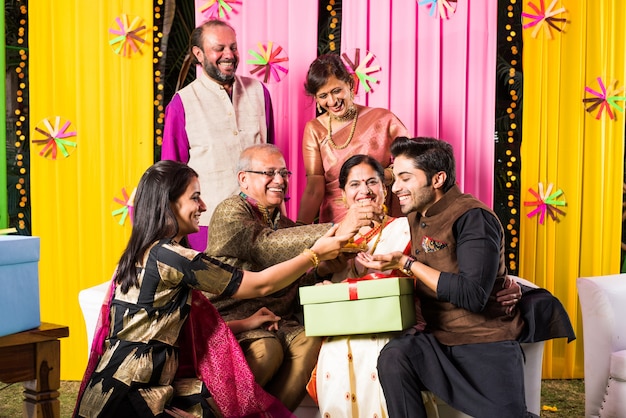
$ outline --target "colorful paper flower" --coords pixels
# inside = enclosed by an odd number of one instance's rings
[[[42,120],[35,128],[35,132],[36,132],[44,136],[44,139],[33,139],[32,142],[36,144],[42,144],[43,148],[39,153],[39,155],[56,161],[57,155],[57,150],[60,150],[63,157],[67,157],[71,154],[66,147],[76,147],[78,143],[65,139],[67,138],[76,136],[76,131],[66,132],[72,122],[66,120],[61,127],[61,117],[57,115],[54,119],[54,127],[52,124],[47,118]]]
[[[120,208],[112,211],[112,216],[122,215],[119,221],[118,224],[123,226],[128,215],[132,224],[134,220],[134,199],[136,191],[136,187],[133,191],[129,197],[124,187],[121,190],[123,196],[123,200],[117,197],[114,197],[114,201],[123,206]]]
[[[528,6],[534,10],[535,14],[522,12],[522,16],[531,19],[531,21],[523,25],[523,29],[526,29],[535,26],[535,27],[531,35],[535,39],[539,31],[543,26],[545,32],[549,39],[552,39],[552,28],[560,32],[564,29],[555,24],[555,22],[560,22],[565,23],[567,18],[557,18],[556,16],[567,11],[564,7],[554,10],[557,0],[553,0],[546,10],[544,0],[540,0],[540,6],[538,7],[531,2],[528,2]]]
[[[600,119],[604,108],[610,119],[614,119],[615,116],[611,109],[611,107],[621,112],[625,110],[616,103],[619,101],[626,101],[626,96],[618,96],[619,93],[624,91],[624,86],[616,90],[617,80],[614,80],[609,86],[608,91],[605,87],[601,77],[598,77],[597,80],[600,87],[601,91],[597,91],[587,86],[585,87],[585,91],[597,97],[594,98],[584,98],[582,102],[591,104],[585,110],[590,113],[599,107],[599,109],[596,115],[596,119]]]
[[[354,60],[350,59],[347,53],[343,53],[342,56],[344,62],[349,71],[356,75],[356,81],[354,90],[356,95],[358,93],[359,85],[363,83],[365,92],[370,92],[372,89],[370,83],[377,83],[380,81],[376,78],[368,74],[380,71],[381,67],[376,63],[374,54],[368,51],[362,61],[360,57],[360,49],[356,47],[354,55]]]
[[[449,19],[456,9],[457,0],[419,0],[417,5],[424,6],[429,8],[429,15],[432,17],[438,17],[442,19]]]
[[[555,221],[557,221],[557,215],[565,215],[565,212],[561,211],[557,206],[565,206],[566,202],[563,200],[558,200],[563,193],[564,192],[560,189],[553,193],[551,193],[553,185],[549,184],[547,189],[544,194],[543,183],[538,183],[538,192],[529,188],[530,193],[537,198],[537,200],[524,202],[524,206],[536,206],[536,209],[527,214],[528,219],[538,214],[540,224],[544,223],[546,213]]]
[[[274,44],[271,40],[266,46],[260,43],[258,43],[259,52],[252,50],[247,51],[255,58],[247,61],[248,64],[255,65],[257,66],[249,72],[252,74],[258,73],[257,76],[264,75],[263,82],[266,83],[270,80],[270,74],[277,82],[281,81],[281,78],[288,73],[288,69],[283,66],[278,64],[279,63],[288,61],[288,57],[279,58],[278,56],[282,51],[282,47],[278,45],[274,51],[273,48]]]
[[[204,14],[207,19],[218,18],[223,19],[228,18],[228,13],[232,12],[233,8],[229,4],[239,3],[241,1],[233,0],[207,0],[202,6],[198,7],[198,11]]]
[[[129,25],[130,15],[123,14],[115,19],[119,29],[109,28],[110,37],[109,42],[115,53],[129,57],[134,53],[141,53],[141,45],[145,43],[147,34],[146,26],[140,17],[134,17]]]

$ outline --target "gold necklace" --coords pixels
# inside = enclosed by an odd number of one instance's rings
[[[374,254],[377,246],[381,238],[383,230],[386,225],[387,220],[387,216],[385,214],[382,221],[381,220],[380,230],[373,245],[368,251],[369,254]],[[355,278],[361,277],[367,270],[367,267],[362,273],[358,272],[356,265],[356,261],[352,258],[351,268]]]
[[[333,118],[333,119],[341,122],[345,122],[351,120],[355,117],[357,113],[357,109],[355,105],[354,104],[346,110],[343,115],[339,116],[332,115],[329,111],[329,116]]]
[[[332,121],[333,117],[329,114],[328,129],[328,139],[331,146],[336,149],[340,150],[346,148],[350,143],[354,135],[357,121],[358,119],[358,109],[354,115],[354,117],[349,136],[347,140],[343,145],[339,146],[338,147],[332,138]]]

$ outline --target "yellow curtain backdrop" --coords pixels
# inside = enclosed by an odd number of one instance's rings
[[[131,192],[145,169],[153,162],[153,104],[152,49],[154,44],[152,31],[153,5],[152,0],[101,1],[65,0],[31,2],[29,10],[30,140],[43,138],[34,128],[46,128],[43,120],[49,120],[54,128],[55,117],[71,122],[67,132],[75,131],[77,135],[66,139],[77,143],[77,147],[67,146],[68,158],[58,151],[56,159],[42,157],[38,153],[44,148],[31,142],[32,235],[41,237],[39,276],[42,321],[68,325],[71,337],[61,340],[61,378],[65,380],[81,379],[86,363],[88,350],[84,323],[77,299],[80,290],[108,280],[129,236],[130,224],[128,218],[122,227],[111,213],[122,206],[112,201],[115,197],[122,198],[122,187]],[[129,55],[117,54],[109,44],[109,28],[119,29],[115,19],[124,15],[141,18],[146,26],[146,41],[140,52]]]
[[[563,195],[558,199],[567,201],[567,206],[561,208],[567,213],[555,222],[548,216],[541,225],[537,217],[526,217],[536,207],[522,206],[520,216],[520,275],[553,292],[567,309],[578,337],[575,342],[568,344],[562,339],[545,344],[543,378],[583,378],[583,332],[576,286],[576,277],[619,273],[620,267],[624,141],[624,113],[611,108],[617,119],[610,119],[605,109],[599,120],[595,119],[600,107],[590,113],[585,110],[589,105],[582,102],[583,98],[594,97],[584,90],[586,86],[601,92],[597,77],[601,78],[607,89],[615,79],[619,88],[626,84],[625,57],[626,2],[622,0],[587,0],[557,1],[553,11],[564,7],[567,11],[554,17],[567,19],[563,33],[551,28],[552,40],[542,27],[533,38],[533,27],[523,30],[523,69],[524,74],[521,161],[521,202],[536,200],[527,189],[538,190],[540,182],[546,191],[549,184],[553,184],[552,193],[562,189]],[[523,12],[536,14],[525,1]],[[556,26],[563,27],[563,23],[555,22]],[[553,2],[545,1],[546,7]]]

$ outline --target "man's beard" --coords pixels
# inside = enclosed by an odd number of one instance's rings
[[[234,69],[232,75],[228,75],[221,72],[217,66],[212,63],[205,57],[203,64],[203,69],[208,76],[213,79],[226,84],[231,84],[234,80],[235,74],[238,64],[238,59],[234,58],[232,61],[234,66]]]

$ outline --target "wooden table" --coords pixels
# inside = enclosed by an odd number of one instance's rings
[[[59,418],[60,414],[59,390],[60,384],[60,343],[59,338],[69,337],[69,328],[65,326],[46,323],[42,323],[40,327],[31,330],[0,337],[0,381],[6,383],[23,382],[24,390],[24,400],[23,417]]]

